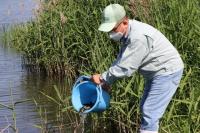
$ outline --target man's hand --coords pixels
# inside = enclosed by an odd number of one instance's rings
[[[97,85],[101,84],[101,77],[100,79],[101,75],[99,74],[94,74],[93,76],[92,74],[91,81],[94,82],[95,84],[99,84]]]
[[[93,76],[92,74],[91,81],[98,85],[101,85],[104,90],[108,92],[109,92],[111,88],[110,85],[108,85],[102,78],[101,80],[101,75],[99,74],[94,74]]]

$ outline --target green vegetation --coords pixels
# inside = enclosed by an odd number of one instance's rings
[[[139,19],[144,22],[147,22],[162,31],[169,39],[179,51],[184,61],[185,65],[184,75],[176,94],[166,112],[160,124],[160,133],[200,133],[200,67],[200,4],[199,0],[183,0],[185,1],[171,0],[167,1],[163,0],[134,0],[121,2],[118,0],[86,0],[82,1],[78,0],[53,0],[43,5],[39,12],[36,20],[25,25],[21,25],[13,29],[11,33],[13,46],[23,53],[26,58],[25,63],[30,65],[38,66],[44,69],[51,75],[56,74],[60,76],[67,75],[69,79],[74,80],[74,77],[84,74],[89,75],[95,73],[100,73],[107,69],[114,59],[117,53],[119,45],[113,44],[105,33],[100,32],[97,30],[100,23],[101,13],[105,6],[111,3],[119,3],[125,6],[130,16]],[[93,114],[88,119],[88,125],[85,131],[96,132],[100,130],[104,132],[111,130],[118,132],[129,132],[134,133],[138,131],[140,121],[139,104],[140,99],[143,89],[143,80],[137,73],[136,76],[116,82],[112,87],[111,97],[112,95],[111,107],[103,113],[99,114]],[[70,106],[70,98],[65,99],[64,97],[69,95],[60,92],[56,89],[58,94],[58,98],[47,97],[51,100],[57,100],[58,109],[60,114],[59,120],[62,120],[64,126],[68,122],[63,120],[62,116],[68,116],[65,114],[70,114],[69,118],[72,123],[77,123],[77,119],[73,119],[72,114],[73,110]],[[61,89],[59,90],[63,92],[68,92]]]
[[[8,109],[6,110],[10,110],[12,115],[12,120],[14,121],[9,122],[11,121],[7,121],[8,123],[8,125],[4,128],[0,130],[0,133],[2,133],[6,131],[10,128],[11,128],[13,132],[18,133],[17,123],[16,108],[17,105],[25,102],[30,101],[30,99],[26,99],[14,102],[13,97],[12,87],[11,89],[10,87],[10,100],[11,104],[9,105],[7,105],[0,103],[0,108],[3,108],[1,107]],[[14,124],[11,124],[12,123]]]

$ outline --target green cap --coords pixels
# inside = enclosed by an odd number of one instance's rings
[[[107,6],[104,10],[102,14],[102,22],[98,29],[98,30],[102,31],[107,32],[111,31],[115,26],[117,24],[125,17],[126,13],[124,7],[118,4],[111,4]]]

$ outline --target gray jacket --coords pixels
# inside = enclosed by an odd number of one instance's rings
[[[129,20],[129,25],[127,39],[124,41],[117,58],[113,63],[111,67],[106,72],[102,73],[101,77],[109,84],[111,84],[116,80],[123,77],[130,76],[137,70],[147,79],[151,79],[153,77],[157,75],[165,75],[173,73],[179,70],[184,68],[183,62],[179,54],[175,48],[163,34],[159,31],[153,27],[147,24],[134,20]]]

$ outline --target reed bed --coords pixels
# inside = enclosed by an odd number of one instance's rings
[[[67,75],[69,82],[73,82],[75,77],[82,75],[90,75],[94,73],[100,73],[106,70],[115,58],[120,45],[115,44],[108,38],[107,34],[97,31],[101,18],[101,12],[108,3],[119,3],[125,6],[129,16],[136,19],[146,22],[154,26],[163,32],[180,52],[185,64],[184,74],[181,83],[160,124],[160,133],[196,133],[200,132],[200,80],[200,42],[200,2],[197,0],[187,0],[183,1],[173,0],[132,0],[128,1],[110,0],[86,0],[82,1],[78,0],[52,0],[43,4],[37,12],[38,15],[35,21],[14,28],[11,33],[13,46],[23,53],[26,58],[25,63],[35,65],[41,67],[50,75]],[[132,77],[123,79],[117,82],[112,86],[111,95],[111,107],[106,111],[100,114],[91,114],[88,118],[86,132],[107,132],[134,133],[138,131],[140,120],[139,102],[143,91],[144,83],[143,78],[137,73]],[[78,115],[72,109],[70,101],[70,94],[58,93],[63,90],[58,88],[57,93],[59,97],[55,98],[46,96],[51,100],[58,101],[58,110],[60,114],[59,120],[62,120],[63,125],[67,124],[67,117],[65,121],[62,116],[68,116],[72,123],[76,123],[79,119]],[[62,101],[65,96],[67,103]],[[68,115],[72,113],[74,117]]]

